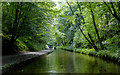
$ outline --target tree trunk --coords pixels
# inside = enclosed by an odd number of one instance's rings
[[[67,0],[66,0],[68,5],[69,5],[71,11],[74,16],[74,13],[71,6],[68,2]]]
[[[94,46],[86,36],[83,32],[79,24],[80,33],[81,32],[84,37],[95,50],[98,50],[97,47]],[[74,13],[70,4],[67,2],[67,3],[69,6],[73,15],[74,15]],[[81,12],[80,6],[79,8],[80,12]],[[77,17],[79,17],[78,14]],[[78,3],[78,2],[77,1],[77,3]],[[79,7],[79,4],[78,5]],[[83,20],[84,22],[84,19]]]
[[[114,8],[113,3],[111,2],[111,5],[112,7],[109,6],[104,0],[104,3],[107,7],[112,15],[120,22],[120,18],[119,15],[117,15],[115,8]],[[112,12],[112,9],[113,9],[113,12]],[[113,8],[111,9],[111,8]],[[113,12],[115,12],[113,13]],[[119,9],[119,8],[118,8]],[[119,10],[118,10],[119,11]],[[119,13],[120,13],[120,12]]]
[[[95,50],[98,50],[90,41],[83,32],[80,26],[79,27],[79,28],[81,32],[84,37],[89,43]]]
[[[11,34],[12,32],[11,43],[14,42],[16,34],[15,33],[17,24],[18,14],[18,13],[18,2],[16,6],[17,6],[16,8],[15,17],[14,23],[12,29],[12,31]]]
[[[103,48],[102,42],[97,29],[94,17],[94,14],[90,3],[91,12],[94,25],[94,28],[96,32],[97,36],[98,39],[101,47],[102,50]]]
[[[86,37],[86,38],[91,45],[95,50],[99,50],[98,49],[93,40],[90,34],[88,32],[89,39],[90,37],[91,42],[90,42],[83,32],[83,31],[81,32],[85,35],[83,36]],[[77,3],[79,8],[80,14],[82,14],[80,6],[78,2],[77,0]],[[83,23],[86,23],[84,21],[84,17],[83,19]]]
[[[89,33],[88,34],[88,35],[96,51],[97,50],[98,50],[97,46],[95,45],[94,41]]]

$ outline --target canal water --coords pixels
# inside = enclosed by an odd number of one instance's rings
[[[51,54],[40,57],[38,60],[32,62],[32,63],[27,65],[20,69],[21,70],[16,71],[16,73],[120,73],[120,65],[116,64],[115,64],[112,62],[101,59],[100,58],[91,56],[78,53],[71,52],[59,49],[57,50],[56,50],[52,53]]]

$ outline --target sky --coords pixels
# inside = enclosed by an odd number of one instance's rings
[[[61,0],[52,0],[54,3],[55,1],[56,7],[57,8],[59,9],[60,8],[60,4],[58,2]]]

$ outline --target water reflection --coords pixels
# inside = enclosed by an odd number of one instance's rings
[[[58,49],[60,50],[57,50],[50,54],[49,55],[40,57],[40,59],[37,59],[39,60],[33,62],[33,63],[26,65],[25,67],[18,71],[15,72],[19,72],[18,73],[20,72],[25,73],[120,73],[120,66],[116,64],[114,64],[111,62],[106,62],[106,61],[99,58],[91,57],[93,56],[83,55],[78,53],[74,53],[62,50]]]

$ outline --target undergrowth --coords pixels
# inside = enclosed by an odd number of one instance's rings
[[[102,58],[106,58],[107,59],[116,61],[120,63],[120,51],[118,50],[119,51],[107,50],[101,50],[97,51],[93,49],[87,49],[77,48],[71,51],[73,51],[79,53],[86,54],[87,55],[91,55]],[[59,46],[58,48],[66,49],[67,50],[72,50],[66,47]]]

